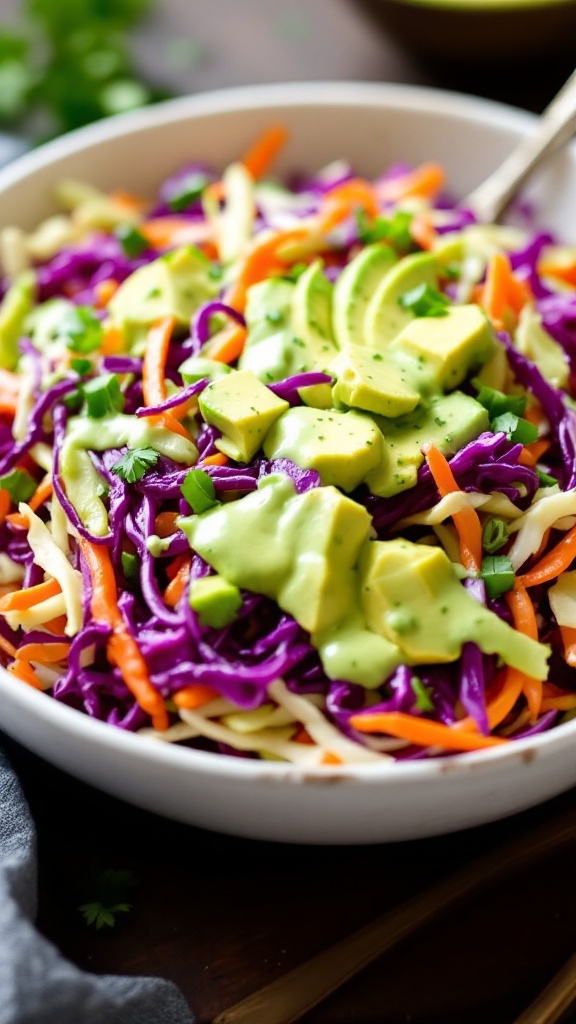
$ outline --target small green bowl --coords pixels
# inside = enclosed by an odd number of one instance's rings
[[[462,62],[484,60],[502,61],[524,59],[542,59],[572,52],[576,63],[576,0],[359,0],[361,6],[389,29],[392,34],[422,55]],[[534,74],[538,75],[538,67],[534,66]]]

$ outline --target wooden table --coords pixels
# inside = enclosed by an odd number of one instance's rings
[[[444,837],[398,844],[339,848],[278,845],[226,837],[164,820],[106,796],[50,767],[14,743],[6,741],[37,822],[39,842],[39,927],[71,961],[90,971],[164,976],[177,982],[200,1024],[208,1024],[219,1012],[343,936],[503,841],[576,806],[576,790],[506,821]],[[180,93],[261,81],[307,79],[369,79],[432,85],[486,96],[541,111],[571,70],[569,61],[542,61],[539,67],[436,67],[419,62],[355,5],[338,0],[291,1],[261,0],[164,0],[157,4],[157,14],[135,39],[138,62],[150,77]],[[576,889],[573,850],[559,855],[459,909],[380,960],[303,1019],[308,1024],[510,1024],[573,952],[575,943]],[[89,930],[76,908],[93,894],[92,879],[110,869],[132,871],[138,880],[132,894],[133,908],[112,930]]]

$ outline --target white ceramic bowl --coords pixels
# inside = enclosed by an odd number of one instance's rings
[[[432,761],[308,770],[289,765],[232,758],[178,748],[133,735],[93,720],[19,683],[2,670],[0,674],[0,727],[42,757],[97,787],[155,812],[196,825],[244,836],[290,842],[357,844],[390,841],[434,835],[488,822],[540,803],[576,784],[576,719],[545,734],[489,750]],[[349,158],[361,174],[374,175],[393,161],[440,160],[445,166],[453,195],[464,195],[501,161],[517,140],[534,126],[530,115],[489,102],[441,92],[381,84],[326,83],[261,86],[198,95],[104,122],[64,137],[24,157],[0,173],[0,224],[17,223],[28,229],[51,211],[51,185],[65,176],[85,179],[105,188],[126,188],[146,195],[171,171],[196,158],[222,166],[239,155],[262,127],[281,118],[292,137],[278,168],[280,173],[301,168],[313,170],[338,157]],[[576,223],[576,147],[557,155],[528,190],[541,211],[541,222],[563,234],[565,226]]]

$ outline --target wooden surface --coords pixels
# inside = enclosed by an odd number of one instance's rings
[[[7,740],[37,823],[39,847],[39,927],[73,962],[90,971],[165,976],[179,984],[199,1024],[208,1024],[219,1012],[366,922],[503,841],[576,805],[576,790],[507,821],[445,837],[388,845],[338,848],[277,845],[231,838],[180,825],[128,806],[69,778]],[[260,81],[311,79],[369,79],[430,85],[489,96],[539,112],[570,72],[570,62],[543,56],[540,65],[455,67],[425,64],[414,57],[353,3],[331,0],[278,2],[271,0],[163,0],[151,22],[140,31],[134,47],[140,65],[152,79],[180,93]],[[383,958],[302,1020],[310,1024],[511,1024],[574,950],[576,938],[575,851],[559,855],[454,912]],[[96,932],[85,925],[77,907],[92,896],[93,878],[108,870],[131,870],[139,881],[131,894],[134,910],[120,919],[114,931]],[[4,18],[14,10],[10,0],[0,0]]]

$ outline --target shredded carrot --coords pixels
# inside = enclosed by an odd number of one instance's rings
[[[4,516],[5,521],[9,523],[11,526],[26,529],[28,528],[28,521],[25,516],[18,512],[13,512]]]
[[[561,697],[543,698],[541,708],[542,712],[553,710],[567,711],[576,709],[576,694],[567,694]]]
[[[124,336],[121,329],[112,325],[107,325],[104,329],[103,338],[101,346],[101,353],[108,356],[115,355],[124,351],[126,347]]]
[[[153,726],[160,731],[168,727],[169,721],[163,698],[155,689],[151,682],[146,664],[137,643],[131,635],[127,627],[117,601],[117,586],[109,549],[103,545],[94,545],[81,536],[78,541],[84,559],[90,572],[92,583],[91,610],[95,620],[111,626],[113,631],[107,643],[107,652],[109,660],[119,668],[125,683],[139,705],[152,719]]]
[[[357,210],[361,209],[371,217],[378,216],[379,207],[373,186],[363,179],[355,178],[334,187],[324,195],[320,215],[320,229],[323,233],[327,233],[353,214]]]
[[[196,245],[202,247],[213,239],[213,226],[207,221],[194,221],[183,217],[170,215],[151,219],[140,224],[138,229],[151,247],[159,249],[170,248],[186,244]]]
[[[155,532],[159,537],[164,538],[171,536],[177,531],[176,521],[178,517],[178,513],[173,511],[166,511],[158,514],[155,520]]]
[[[309,231],[304,228],[295,228],[277,232],[262,239],[257,239],[242,263],[237,277],[225,297],[226,303],[241,313],[245,310],[247,289],[252,285],[274,274],[283,272],[286,268],[286,264],[282,262],[278,254],[282,247],[290,243],[304,241],[309,235]]]
[[[497,252],[492,257],[488,265],[481,303],[493,324],[498,327],[504,326],[507,315],[511,312],[515,317],[531,297],[531,293],[528,283],[519,280],[513,273],[508,256],[502,252]]]
[[[7,640],[0,634],[0,650],[7,654],[12,658],[16,658],[17,654],[17,650],[14,645]]]
[[[247,333],[246,328],[238,324],[231,324],[229,329],[224,329],[207,342],[202,352],[206,357],[229,365],[235,362],[241,354],[245,345]]]
[[[67,617],[65,614],[56,617],[43,623],[43,628],[50,632],[53,635],[64,637],[67,621]]]
[[[466,569],[477,572],[481,569],[482,557],[482,526],[476,510],[471,507],[454,514],[452,518],[458,534],[461,561]],[[448,462],[443,454],[433,444],[427,444],[422,447],[428,465],[437,488],[442,498],[449,493],[458,493],[462,490],[457,483]]]
[[[268,127],[252,145],[242,157],[241,162],[250,173],[255,180],[264,176],[269,170],[277,156],[288,140],[288,130],[281,124],[273,124]]]
[[[314,742],[305,728],[306,727],[301,727],[298,731],[293,737],[293,741],[303,744],[309,745],[313,745]]]
[[[36,673],[28,663],[24,661],[18,660],[8,666],[8,672],[29,685],[38,690],[42,691],[45,690]]]
[[[148,200],[125,190],[119,189],[110,193],[110,197],[113,202],[131,212],[140,212],[146,209],[148,205]]]
[[[229,460],[227,456],[222,453],[216,453],[216,454],[208,456],[202,459],[202,465],[212,465],[223,466],[228,464]]]
[[[557,262],[552,258],[541,258],[538,262],[538,273],[542,276],[547,276],[555,278],[560,281],[573,287],[576,287],[576,261],[568,262]]]
[[[117,290],[120,284],[113,278],[108,278],[102,281],[101,281],[95,286],[96,306],[98,308],[102,308],[106,307]]]
[[[564,535],[558,544],[547,553],[538,563],[525,573],[519,576],[518,579],[524,587],[529,588],[549,581],[555,578],[568,568],[576,556],[576,525]]]
[[[12,503],[10,495],[8,491],[4,489],[0,489],[0,527],[7,517]]]
[[[567,663],[573,667],[576,667],[576,628],[567,626],[561,625],[560,630],[562,641],[564,648],[564,657]]]
[[[173,580],[182,564],[190,559],[190,554],[185,551],[176,556],[166,565],[165,572],[169,580]]]
[[[438,163],[428,162],[417,167],[403,175],[380,182],[377,187],[379,199],[386,202],[395,202],[409,197],[434,198],[443,186],[445,181],[445,171]]]
[[[208,685],[199,683],[195,683],[189,685],[174,693],[173,696],[174,703],[180,708],[191,710],[202,706],[218,697],[219,695],[218,691]]]
[[[4,415],[12,419],[15,414],[17,409],[20,386],[20,379],[16,374],[6,369],[0,368],[0,415]]]
[[[170,607],[175,607],[183,595],[190,577],[191,560],[188,556],[181,565],[173,578],[167,586],[164,592],[164,599],[166,604]]]
[[[498,737],[488,736],[459,727],[451,726],[399,712],[364,712],[351,716],[350,721],[351,726],[360,732],[373,733],[385,733],[424,747],[439,746],[445,749],[466,751],[499,745],[508,742]]]
[[[167,316],[156,322],[150,329],[148,333],[142,371],[142,382],[144,403],[148,406],[153,406],[163,403],[167,397],[167,390],[165,376],[165,367],[175,320],[174,316]],[[189,434],[176,418],[172,409],[159,414],[154,414],[149,417],[151,423],[157,423],[189,440]]]
[[[34,511],[38,510],[52,494],[53,490],[52,474],[49,471],[43,478],[38,485],[36,490],[30,499],[28,503],[31,510]]]
[[[506,602],[512,614],[514,628],[519,632],[537,641],[538,637],[538,631],[536,617],[532,602],[524,585],[517,578],[513,589],[505,595]],[[535,721],[539,715],[542,701],[542,682],[524,674],[522,687],[530,712],[531,720]]]
[[[0,598],[0,612],[4,614],[7,612],[28,610],[41,602],[58,595],[61,591],[60,585],[56,579],[52,578],[44,582],[31,587],[15,591]]]
[[[549,448],[552,443],[548,440],[542,439],[525,446],[522,450],[518,462],[523,465],[534,467]]]
[[[28,662],[33,661],[48,664],[56,663],[65,660],[68,656],[70,644],[64,642],[62,643],[31,643],[25,644],[18,649],[17,654],[18,659]]]
[[[429,214],[422,212],[413,217],[410,224],[410,233],[415,243],[422,249],[428,251],[433,249],[436,240],[437,234]]]
[[[320,762],[323,765],[339,765],[343,763],[341,758],[336,754],[331,751],[326,751],[323,755]]]

